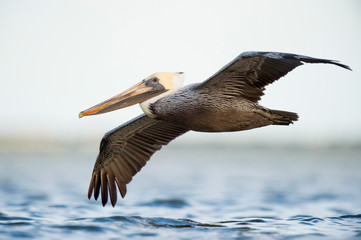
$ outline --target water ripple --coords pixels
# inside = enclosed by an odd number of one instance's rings
[[[186,201],[182,199],[173,198],[171,199],[156,199],[152,201],[141,204],[140,205],[142,206],[155,207],[159,207],[178,208],[183,208],[190,205]]]
[[[327,237],[327,233],[320,231],[315,231],[307,227],[309,225],[317,228],[318,225],[328,228],[329,227],[334,228],[341,223],[346,226],[350,225],[350,220],[359,222],[361,218],[361,214],[351,215],[343,215],[336,217],[321,218],[308,215],[296,215],[285,219],[274,217],[241,217],[234,219],[210,222],[197,221],[193,219],[185,218],[175,218],[153,217],[131,216],[116,215],[108,217],[96,217],[76,218],[67,220],[57,223],[43,219],[35,219],[13,216],[9,216],[0,212],[0,225],[6,225],[13,231],[5,231],[0,229],[0,234],[4,234],[13,238],[40,238],[37,234],[30,231],[28,229],[41,227],[44,239],[48,237],[47,233],[55,232],[50,229],[56,229],[64,234],[76,234],[76,236],[90,236],[99,234],[106,236],[127,236],[128,238],[149,237],[166,237],[169,232],[165,232],[161,229],[167,229],[176,231],[183,229],[179,234],[197,238],[201,232],[203,236],[219,236],[219,234],[225,236],[229,239],[256,239],[262,236],[268,236],[272,239],[305,239],[321,237]],[[354,238],[360,235],[361,227],[354,227]],[[295,228],[294,221],[306,227]],[[281,233],[287,237],[280,238],[274,236],[279,236]]]
[[[321,153],[319,161],[313,159],[318,156],[315,152],[298,154],[283,152],[278,155],[271,151],[259,155],[259,159],[250,157],[258,154],[257,150],[249,156],[242,151],[235,151],[220,161],[218,156],[212,160],[213,154],[209,153],[205,159],[212,162],[210,167],[204,168],[205,161],[201,159],[182,157],[178,153],[171,156],[179,156],[179,161],[166,159],[152,162],[151,166],[159,167],[139,176],[131,187],[136,190],[114,208],[108,207],[102,208],[99,202],[87,201],[85,192],[88,184],[89,167],[88,156],[24,156],[3,156],[5,160],[0,168],[0,194],[3,198],[0,202],[0,239],[50,239],[54,240],[73,239],[222,239],[238,240],[269,239],[295,239],[299,240],[318,239],[361,239],[361,193],[360,189],[361,175],[360,151],[351,156],[344,152],[339,154],[333,163],[328,159],[335,159],[335,153]],[[160,184],[155,181],[161,173],[172,183],[162,180]],[[295,158],[292,164],[285,160],[277,160],[282,155],[284,159]],[[185,171],[180,174],[181,167]],[[79,162],[79,157],[85,160]]]
[[[30,225],[33,220],[30,218],[14,216],[9,216],[5,214],[0,212],[0,225]]]
[[[361,214],[358,214],[354,215],[344,215],[337,217],[334,218],[343,219],[361,219]]]
[[[221,225],[221,221],[219,224],[207,223],[203,223],[199,222],[189,219],[177,219],[157,217],[151,218],[147,217],[135,216],[111,216],[111,217],[87,218],[79,218],[74,220],[79,221],[88,221],[96,223],[110,223],[108,222],[120,223],[124,226],[135,225],[140,226],[160,228],[191,228],[200,227],[207,228],[222,227],[226,227]]]

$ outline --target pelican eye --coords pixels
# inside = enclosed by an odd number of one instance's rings
[[[150,78],[150,82],[153,84],[158,84],[159,83],[159,79],[156,77],[151,79]]]

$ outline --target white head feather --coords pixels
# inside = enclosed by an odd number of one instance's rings
[[[177,72],[173,73],[165,72],[159,72],[151,75],[144,80],[147,80],[156,77],[159,79],[159,83],[162,84],[167,91],[154,97],[147,100],[141,103],[140,102],[140,106],[145,114],[146,114],[150,117],[154,117],[149,108],[149,105],[155,102],[159,99],[172,94],[181,88],[183,84],[184,79],[184,75],[183,72]]]

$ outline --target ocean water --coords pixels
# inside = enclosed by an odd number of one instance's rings
[[[125,199],[118,198],[118,203],[114,208],[109,205],[102,207],[101,202],[87,199],[87,189],[97,152],[83,152],[75,150],[42,153],[32,152],[2,152],[0,156],[0,239],[247,239],[361,239],[361,149],[325,148],[279,148],[255,147],[251,148],[221,147],[187,147],[175,145],[166,147],[154,156],[128,186],[128,192]]]

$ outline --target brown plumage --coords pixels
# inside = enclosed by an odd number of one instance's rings
[[[132,120],[105,134],[101,142],[99,152],[92,175],[88,193],[89,199],[93,193],[96,200],[101,193],[103,206],[107,203],[109,194],[111,203],[114,207],[117,200],[116,185],[122,197],[126,195],[126,184],[130,182],[133,176],[143,167],[153,154],[174,139],[190,130],[205,132],[221,132],[246,130],[269,125],[288,125],[298,119],[297,113],[268,109],[258,104],[267,85],[272,83],[303,63],[330,63],[351,70],[348,66],[339,63],[335,61],[285,53],[267,52],[247,52],[242,54],[204,82],[180,88],[182,73],[157,73],[150,76],[137,85],[116,96],[80,113],[78,117],[103,113],[139,103],[145,113]]]
[[[116,182],[121,196],[124,197],[126,193],[126,184],[130,182],[132,178],[146,163],[154,152],[161,149],[162,145],[165,145],[175,138],[188,131],[188,130],[170,123],[159,121],[142,114],[129,122],[105,134],[101,142],[99,152],[93,172],[89,188],[88,197],[90,198],[94,190],[94,197],[98,199],[100,187],[101,191],[103,206],[107,201],[108,194],[107,190],[109,187],[110,195],[110,199],[113,207],[117,200],[116,188],[114,182]]]

